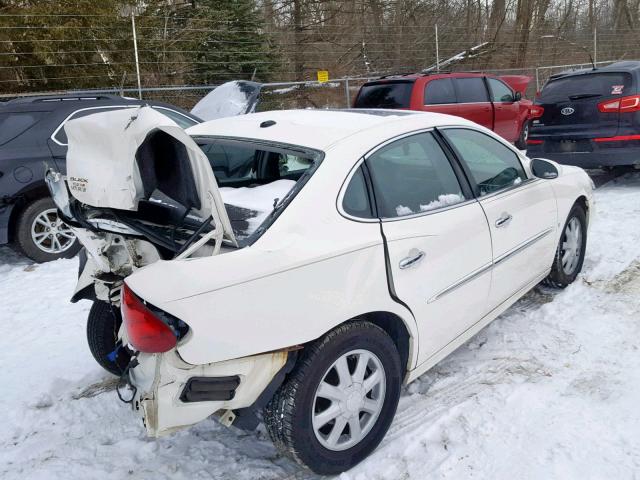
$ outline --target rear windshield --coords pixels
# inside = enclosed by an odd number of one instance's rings
[[[311,175],[323,157],[320,152],[295,147],[281,146],[238,140],[205,138],[199,137],[196,141],[209,160],[236,237],[240,240],[248,240],[268,227],[269,223],[288,203]]]
[[[365,84],[360,90],[354,106],[356,108],[389,108],[394,109],[409,108],[413,82],[386,82],[382,83]]]
[[[545,103],[593,98],[608,97],[620,95],[627,95],[631,94],[632,81],[630,73],[618,72],[609,72],[605,73],[592,73],[573,76],[549,81],[542,90],[539,99],[541,103]]]

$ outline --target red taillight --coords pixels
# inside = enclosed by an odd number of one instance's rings
[[[528,145],[539,145],[544,143],[544,141],[542,140],[528,139],[527,142]]]
[[[530,118],[535,119],[535,118],[539,118],[543,115],[544,111],[544,107],[537,105],[532,105],[530,108]]]
[[[176,336],[172,330],[150,310],[145,305],[125,284],[123,288],[121,306],[123,320],[126,330],[129,342],[136,350],[148,353],[162,353],[170,350],[176,346],[177,340]]]
[[[600,143],[606,142],[629,141],[635,141],[640,140],[640,135],[620,135],[622,136],[608,137],[602,137],[594,138],[594,141]]]
[[[614,100],[609,100],[598,103],[598,110],[603,113],[615,113],[620,112],[620,113],[640,111],[640,95],[634,95],[619,98]]]

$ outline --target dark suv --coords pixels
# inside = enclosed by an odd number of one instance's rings
[[[615,63],[604,68],[588,69],[560,74],[551,77],[538,96],[532,109],[532,119],[527,148],[527,156],[548,158],[560,163],[590,168],[640,165],[640,62],[629,61]]]
[[[0,244],[13,243],[26,255],[38,263],[74,255],[80,247],[73,234],[59,219],[53,202],[50,197],[44,181],[45,165],[55,166],[64,174],[67,148],[67,139],[63,125],[70,119],[110,110],[148,105],[165,114],[185,129],[202,121],[189,113],[169,104],[136,100],[113,95],[69,95],[65,96],[45,96],[20,98],[0,103]]]

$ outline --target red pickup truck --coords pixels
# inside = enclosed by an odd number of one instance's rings
[[[434,73],[432,74],[416,74],[391,76],[368,82],[361,87],[354,101],[354,108],[383,108],[416,110],[450,114],[471,120],[492,130],[519,148],[525,149],[528,133],[531,102],[523,97],[524,92],[532,77],[515,75],[507,76],[497,76],[480,73]]]

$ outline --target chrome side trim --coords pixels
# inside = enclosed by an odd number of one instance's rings
[[[529,247],[549,234],[553,231],[553,228],[548,228],[513,249],[505,253],[493,261],[493,265],[495,266],[505,261]]]
[[[485,265],[474,271],[438,293],[427,301],[427,303],[431,303],[444,296],[452,292],[494,268],[496,266],[523,251],[552,232],[554,228],[550,228],[541,232],[518,246],[502,255],[490,263]]]
[[[446,288],[438,293],[430,299],[429,299],[427,303],[431,303],[444,296],[452,292],[480,276],[489,271],[493,268],[493,263],[489,263],[470,273],[452,285]]]

